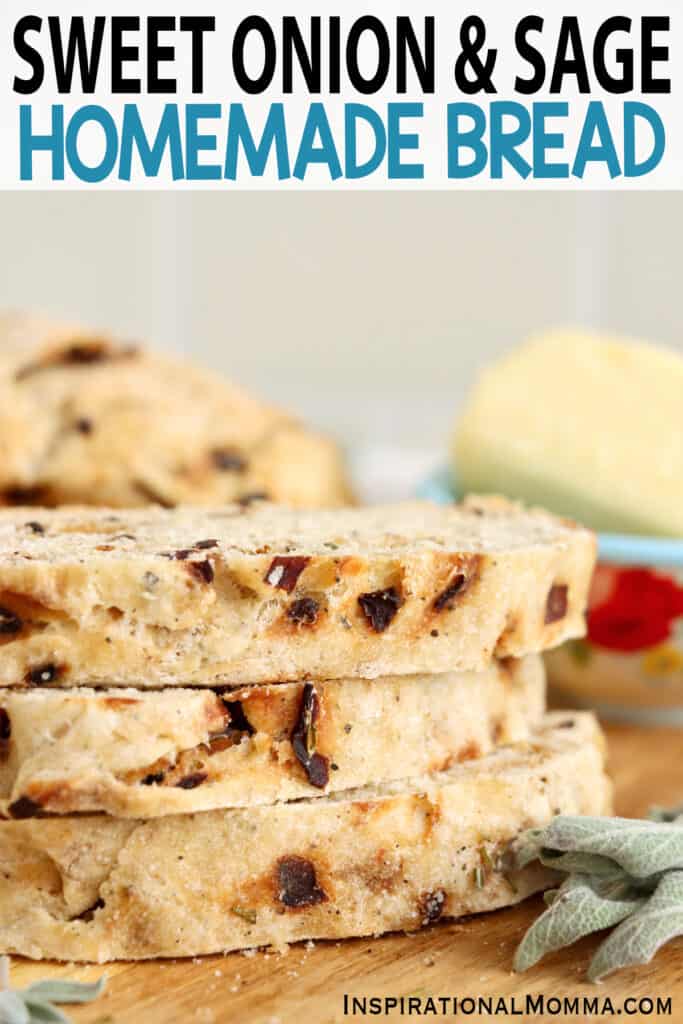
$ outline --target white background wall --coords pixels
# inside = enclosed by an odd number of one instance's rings
[[[0,195],[0,216],[4,255],[0,283],[0,303],[75,317],[135,337],[150,338],[220,369],[263,394],[295,408],[349,440],[432,449],[444,444],[458,403],[479,365],[532,331],[550,324],[572,322],[606,327],[681,346],[681,251],[683,232],[683,194],[320,194],[48,194]]]

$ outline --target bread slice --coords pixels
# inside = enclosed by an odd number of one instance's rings
[[[339,793],[324,798],[139,821],[95,816],[0,822],[0,951],[40,958],[86,961],[186,956],[313,938],[337,938],[416,928],[440,918],[480,912],[512,904],[548,884],[549,875],[537,868],[507,876],[501,862],[509,842],[524,828],[546,824],[557,813],[600,815],[610,810],[610,786],[604,772],[604,744],[591,714],[550,714],[528,744],[509,747],[434,775]]]
[[[121,817],[149,817],[295,799],[442,770],[452,764],[487,754],[497,745],[524,741],[544,714],[545,682],[541,656],[531,655],[521,661],[495,662],[481,673],[443,674],[427,678],[416,676],[258,686],[216,693],[210,690],[0,690],[0,811],[12,817],[101,811]]]
[[[76,326],[23,315],[0,315],[0,504],[89,504],[125,507],[158,503],[168,506],[184,503],[204,505],[268,495],[272,500],[303,505],[341,505],[351,496],[340,450],[329,440],[309,430],[287,412],[256,399],[215,374],[133,344]]]
[[[0,680],[6,685],[210,685],[460,671],[484,669],[492,657],[521,656],[583,634],[587,591],[595,556],[595,536],[578,526],[497,499],[446,508],[424,503],[336,510],[297,510],[258,503],[249,508],[112,510],[0,510]]]

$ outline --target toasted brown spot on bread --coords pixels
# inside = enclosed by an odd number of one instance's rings
[[[208,559],[199,562],[195,561],[187,561],[185,564],[189,573],[201,582],[208,585],[213,582],[215,574],[211,563]]]
[[[23,622],[21,618],[10,609],[0,606],[0,635],[6,636],[19,634],[23,627]]]
[[[291,736],[292,747],[299,762],[303,767],[310,784],[317,788],[323,789],[329,781],[329,759],[321,754],[316,750],[317,738],[316,726],[320,713],[320,700],[313,684],[307,683],[303,689],[302,698],[297,722]]]
[[[42,806],[27,796],[22,796],[9,805],[8,810],[12,818],[19,819],[25,819],[40,816],[42,812]]]
[[[249,688],[225,693],[222,700],[231,701],[239,700],[242,706],[244,716],[250,728],[256,733],[263,733],[273,737],[279,742],[289,739],[299,717],[303,684],[299,686],[284,686],[275,685]]]
[[[375,817],[381,818],[383,813],[383,805],[381,801],[365,800],[354,800],[350,806],[351,816],[352,814],[351,828],[354,829],[363,827]]]
[[[295,624],[305,626],[314,626],[318,619],[320,608],[318,601],[311,597],[303,597],[294,601],[287,610],[287,618]]]
[[[509,682],[514,679],[515,671],[518,661],[515,657],[507,656],[498,659],[497,663],[500,671],[500,675],[505,682]]]
[[[244,710],[243,703],[238,700],[234,701],[224,700],[223,703],[229,715],[229,721],[227,727],[230,731],[239,733],[241,735],[253,736],[256,730],[250,722]]]
[[[117,710],[136,705],[140,702],[138,698],[111,696],[104,697],[104,706],[112,710]]]
[[[255,734],[256,730],[249,721],[246,715],[241,701],[237,700],[233,701],[221,700],[224,710],[224,720],[221,728],[217,731],[213,731],[209,737],[208,752],[212,755],[223,751],[241,742],[243,736],[251,736]]]
[[[344,873],[342,877],[347,876],[352,882],[359,881],[363,887],[376,894],[388,894],[395,891],[402,883],[404,873],[402,860],[381,848],[375,856]]]
[[[141,785],[151,786],[152,785],[158,785],[164,782],[165,774],[163,771],[158,771],[149,773],[139,780]]]
[[[51,663],[45,663],[29,670],[25,677],[25,681],[28,685],[37,686],[48,685],[58,680],[64,673],[67,667],[58,665]]]
[[[239,743],[239,738],[236,739],[227,734],[218,734],[209,738],[208,745],[208,751],[209,755],[212,755],[220,753]]]
[[[49,499],[49,493],[45,487],[39,486],[20,486],[18,485],[9,487],[2,492],[2,503],[12,506],[33,505],[39,504],[49,506],[51,503]]]
[[[545,624],[549,624],[560,620],[566,615],[568,606],[568,586],[564,584],[553,584],[548,593],[545,610]]]
[[[50,608],[27,595],[20,594],[13,591],[5,590],[0,593],[0,646],[11,643],[20,636],[25,636],[43,627],[47,622],[59,620],[63,621],[68,618],[63,611]],[[21,621],[21,629],[16,629],[17,621]]]
[[[340,575],[349,576],[355,576],[365,571],[367,565],[366,561],[359,557],[354,555],[350,555],[340,559],[337,565],[338,571]]]
[[[100,363],[111,362],[131,359],[138,355],[139,351],[137,347],[132,345],[126,346],[115,345],[104,339],[93,338],[80,340],[53,351],[40,360],[22,367],[14,376],[17,381],[23,380],[39,372],[58,367],[73,366],[87,366]]]
[[[289,594],[293,591],[301,574],[309,563],[310,558],[306,556],[279,556],[273,559],[263,581],[276,588],[284,590]]]
[[[472,740],[460,749],[458,753],[458,761],[464,761],[474,759],[481,757],[483,753],[479,744]]]
[[[12,811],[13,804],[9,809],[13,817],[43,817],[49,814],[60,813],[66,808],[70,807],[73,797],[73,787],[69,779],[65,778],[46,783],[34,782],[29,785],[28,790],[14,804],[20,804],[19,813]]]
[[[439,823],[442,817],[442,810],[439,802],[431,799],[426,795],[417,795],[415,798],[416,805],[420,806],[423,814],[424,824],[424,841],[426,842],[431,840],[434,829]]]
[[[210,454],[211,461],[215,469],[224,472],[244,473],[248,465],[247,461],[244,457],[237,449],[225,447],[213,449]]]
[[[327,896],[318,883],[314,864],[309,860],[299,856],[293,855],[282,857],[277,861],[276,870],[276,885],[277,897],[282,904],[289,908],[297,908],[311,906],[327,901]]]
[[[434,611],[438,613],[447,610],[452,610],[477,578],[479,574],[481,565],[481,556],[474,556],[460,557],[456,564],[455,571],[445,586],[435,598],[432,606]]]
[[[447,587],[440,593],[434,601],[434,610],[438,612],[447,609],[453,609],[455,602],[455,598],[466,589],[467,583],[467,578],[464,573],[457,573],[449,583]]]
[[[11,721],[8,713],[5,708],[0,708],[0,762],[5,761],[9,755],[11,734]]]
[[[393,620],[403,603],[403,598],[397,587],[391,586],[385,589],[363,594],[358,597],[358,603],[367,622],[375,632],[380,633],[387,629]]]
[[[516,633],[520,628],[520,620],[518,615],[508,613],[504,627],[497,640],[495,650],[504,649],[511,641]]]
[[[208,777],[207,773],[203,772],[195,772],[182,778],[175,784],[176,788],[179,788],[187,790],[196,788],[205,782]]]
[[[418,909],[422,925],[427,925],[435,922],[439,920],[443,914],[447,899],[445,891],[442,888],[421,894],[418,903]]]
[[[90,922],[93,918],[97,910],[104,908],[105,902],[102,898],[98,898],[93,904],[74,918],[70,918],[69,920],[77,920],[86,922]]]
[[[455,754],[452,753],[445,756],[446,757],[433,758],[429,764],[428,769],[429,773],[438,772],[443,772],[449,770],[459,760]]]

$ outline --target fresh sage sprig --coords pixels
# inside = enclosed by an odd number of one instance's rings
[[[517,870],[535,861],[566,875],[559,888],[546,893],[547,910],[530,927],[516,951],[514,969],[522,972],[538,962],[544,955],[570,945],[588,934],[608,928],[614,929],[595,954],[586,973],[591,981],[599,980],[622,967],[646,963],[670,940],[683,934],[683,806],[670,811],[656,809],[649,820],[559,816],[543,829],[528,830],[513,843],[509,854]]]
[[[65,980],[45,980],[33,983],[23,989],[9,989],[9,957],[0,957],[0,1024],[70,1024],[70,1020],[56,1004],[74,1004],[91,1002],[101,995],[105,987],[107,978],[103,977],[94,983],[82,983]]]

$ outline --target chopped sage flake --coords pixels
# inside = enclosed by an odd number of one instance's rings
[[[233,905],[230,909],[233,914],[243,919],[251,924],[255,924],[257,919],[257,915],[255,910],[243,907],[239,905]]]

